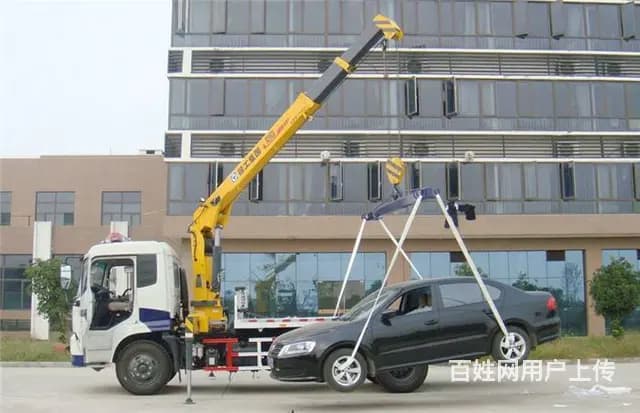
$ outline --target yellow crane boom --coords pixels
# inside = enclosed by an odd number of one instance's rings
[[[196,334],[204,334],[214,330],[226,330],[226,318],[223,311],[218,278],[221,262],[221,232],[228,221],[233,203],[250,182],[322,105],[328,97],[357,66],[373,47],[383,40],[400,40],[403,36],[402,29],[391,19],[380,14],[373,17],[373,24],[364,31],[356,43],[336,59],[308,91],[300,93],[290,106],[271,127],[208,198],[199,204],[193,215],[193,221],[189,228],[191,239],[192,266],[194,278],[192,308],[186,322],[186,328]]]

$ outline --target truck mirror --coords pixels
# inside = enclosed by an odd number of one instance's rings
[[[66,290],[70,287],[72,276],[72,267],[69,265],[61,265],[60,270],[60,279],[61,287]]]

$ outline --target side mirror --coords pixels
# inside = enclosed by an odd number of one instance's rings
[[[388,325],[390,325],[390,320],[396,316],[397,315],[397,311],[395,310],[388,310],[384,312],[383,312],[381,316],[381,320],[383,324]]]
[[[72,276],[72,267],[69,265],[61,265],[60,270],[60,279],[61,287],[66,290],[70,287]]]

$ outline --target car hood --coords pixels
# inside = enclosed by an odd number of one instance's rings
[[[316,337],[321,335],[333,333],[346,328],[351,328],[354,322],[342,321],[330,321],[326,322],[320,322],[293,330],[283,334],[277,337],[277,342],[279,343],[286,344],[300,341]]]

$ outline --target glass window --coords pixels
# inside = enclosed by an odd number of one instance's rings
[[[343,116],[363,116],[365,113],[365,81],[357,79],[347,82],[342,86],[344,99],[344,109]]]
[[[417,9],[411,9],[410,13],[414,14],[417,18],[417,27],[414,33],[426,35],[437,35],[439,30],[440,22],[438,18],[437,4],[435,1],[427,0],[428,1],[422,0],[413,3],[417,3]],[[408,18],[408,13],[405,13],[405,18]]]
[[[0,225],[11,225],[11,209],[12,193],[9,191],[0,191]]]
[[[629,83],[625,85],[626,97],[626,105],[628,116],[634,118],[640,118],[640,84],[633,84]],[[640,7],[637,8],[640,9]]]
[[[208,34],[210,31],[210,22],[212,2],[208,0],[191,0],[189,6],[190,10],[189,15],[189,31],[192,33],[197,33]]]
[[[459,164],[456,162],[451,162],[446,164],[447,176],[447,200],[455,199],[459,198]]]
[[[633,165],[634,169],[634,173],[635,193],[635,199],[640,200],[640,163],[636,163]]]
[[[546,200],[558,199],[560,191],[560,183],[559,176],[557,172],[557,164],[532,164],[528,163],[523,165],[525,182],[525,199]]]
[[[368,178],[368,201],[379,201],[382,197],[382,168],[379,162],[375,162],[367,164]]]
[[[599,37],[615,39],[621,37],[619,10],[619,5],[598,5],[598,15]]]
[[[233,33],[244,34],[249,33],[250,4],[249,0],[235,0],[233,1],[227,1],[227,29],[228,33]]]
[[[460,164],[461,199],[465,201],[481,201],[485,199],[484,188],[485,184],[484,179],[484,164]]]
[[[549,37],[550,27],[549,7],[547,3],[529,2],[528,3],[526,20],[527,22],[528,35],[531,37]]]
[[[633,190],[632,164],[597,164],[596,169],[597,174],[598,196],[599,199],[617,200],[631,200]]]
[[[152,254],[142,254],[137,256],[137,275],[136,286],[140,288],[152,285],[156,283],[157,279],[157,259],[156,255]]]
[[[339,201],[343,199],[343,170],[342,163],[338,162],[334,162],[329,164],[329,199],[332,201]]]
[[[501,82],[496,82],[496,101],[497,117],[517,117],[517,102],[518,104],[516,89],[516,82]]]
[[[364,17],[363,2],[360,0],[341,0],[342,11],[341,15],[342,21],[342,31],[346,34],[359,34],[362,32],[364,25]]]
[[[459,107],[459,113],[463,116],[478,116],[479,114],[480,95],[479,90],[479,82],[475,81],[458,81],[459,99],[460,102]]]
[[[182,79],[176,79],[172,78],[169,79],[170,85],[170,114],[175,114],[180,115],[186,113],[185,97],[186,93],[186,80]]]
[[[610,82],[602,82],[592,84],[593,101],[595,108],[594,116],[609,118],[623,118],[625,115],[624,100],[624,85]]]
[[[130,227],[141,223],[141,191],[120,192],[106,191],[102,193],[102,225],[108,225],[112,221],[127,221]]]
[[[590,92],[589,85],[585,83],[573,82],[554,82],[554,95],[556,111],[557,116],[562,117],[591,117]]]
[[[491,9],[493,32],[496,36],[510,36],[513,34],[512,21],[512,7],[511,2],[491,2]]]
[[[440,34],[445,35],[450,35],[454,33],[454,23],[453,6],[453,2],[439,2],[439,14],[440,30]]]
[[[549,117],[553,116],[553,108],[552,83],[548,82],[534,82],[522,81],[518,83],[518,109],[519,115],[529,117],[541,117],[539,116]]]
[[[574,165],[575,173],[575,198],[578,200],[594,200],[596,197],[596,190],[595,186],[596,178],[594,165],[591,164],[578,163]]]
[[[438,117],[442,116],[442,107],[434,103],[442,100],[442,82],[435,80],[421,80],[418,81],[420,116],[425,116]]]
[[[485,81],[480,83],[480,104],[481,114],[484,116],[496,116],[495,87],[495,82]]]
[[[273,34],[283,34],[288,32],[288,9],[287,0],[270,0],[266,2],[266,33]]]
[[[250,6],[251,18],[251,33],[265,33],[265,0],[251,0]]]
[[[229,116],[243,116],[247,114],[248,86],[249,82],[245,79],[225,79],[225,90],[229,92],[224,94],[224,102],[225,114]]]
[[[479,287],[476,283],[451,283],[440,285],[440,290],[443,307],[448,308],[471,304],[480,303],[485,302]],[[499,299],[501,292],[498,288],[488,285],[486,285],[492,299],[495,300]]]
[[[227,1],[214,1],[212,5],[211,26],[211,33],[222,33],[226,32],[227,10]]]
[[[567,20],[566,33],[567,37],[584,37],[585,35],[584,5],[580,4],[564,4],[564,6],[567,11]]]
[[[302,27],[302,32],[310,34],[323,34],[325,31],[325,2],[316,0],[304,0],[303,5],[303,12],[302,16],[303,20]]]
[[[454,26],[454,33],[458,35],[474,35],[476,32],[476,15],[475,2],[455,2],[455,18],[453,26]]]
[[[515,200],[522,199],[522,164],[501,164],[487,164],[485,169],[486,173],[486,179],[487,199],[504,200]]]
[[[575,184],[574,163],[562,163],[560,166],[561,190],[563,199],[573,199],[575,196]]]
[[[75,192],[36,192],[36,221],[49,221],[56,225],[74,225],[74,206]]]

